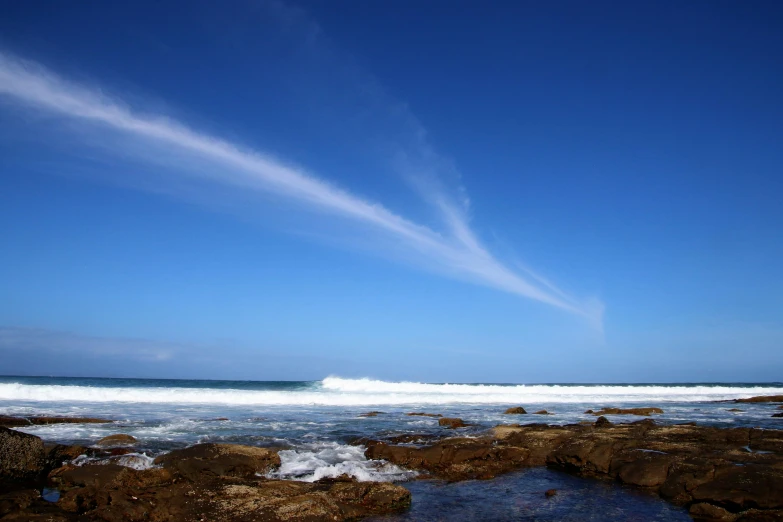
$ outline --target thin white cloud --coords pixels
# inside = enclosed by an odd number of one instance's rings
[[[189,156],[193,159],[206,159],[222,168],[215,182],[259,193],[272,193],[284,196],[289,200],[373,226],[430,263],[435,263],[447,273],[507,292],[542,302],[588,318],[596,325],[601,324],[602,306],[583,304],[547,283],[525,277],[511,270],[500,262],[482,245],[468,225],[462,209],[436,194],[433,199],[445,218],[451,233],[446,236],[394,213],[380,204],[356,196],[299,168],[294,168],[270,156],[195,130],[169,118],[136,112],[118,100],[99,91],[65,80],[39,64],[21,59],[0,51],[0,94],[17,105],[51,113],[67,119],[96,125],[171,149],[176,149],[178,157]],[[123,156],[135,153],[135,148],[114,151]],[[115,142],[108,141],[107,147],[122,147]]]

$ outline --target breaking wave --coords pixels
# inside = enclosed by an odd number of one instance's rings
[[[573,403],[610,401],[617,402],[691,402],[720,400],[763,395],[783,395],[783,384],[755,385],[730,384],[624,385],[579,385],[563,384],[543,385],[453,384],[436,384],[328,377],[320,381],[305,383],[291,389],[291,383],[271,383],[259,382],[255,388],[232,388],[230,383],[218,387],[211,381],[189,382],[187,386],[152,386],[140,387],[128,386],[127,380],[121,386],[70,384],[29,384],[17,382],[0,382],[0,400],[38,402],[145,403],[158,404],[210,404],[248,406],[257,405],[299,405],[344,406],[440,404]]]

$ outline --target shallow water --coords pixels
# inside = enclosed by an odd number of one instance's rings
[[[660,498],[612,483],[580,478],[544,468],[535,468],[507,474],[488,481],[470,481],[451,483],[429,480],[423,480],[406,484],[412,495],[412,509],[398,515],[374,517],[365,520],[376,522],[433,522],[462,520],[475,522],[564,521],[580,522],[585,521],[617,522],[690,521],[687,511],[668,504]],[[543,493],[549,489],[558,489],[555,496],[548,498]]]

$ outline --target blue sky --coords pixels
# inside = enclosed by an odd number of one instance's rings
[[[0,373],[20,374],[316,380],[330,374],[407,380],[482,382],[780,381],[783,374],[783,237],[783,66],[783,9],[777,2],[598,3],[310,2],[237,1],[224,6],[211,2],[58,3],[26,2],[2,6],[0,29]]]

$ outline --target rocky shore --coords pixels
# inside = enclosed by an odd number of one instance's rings
[[[369,515],[394,512],[410,506],[410,493],[404,487],[388,483],[361,483],[347,477],[311,483],[265,479],[261,475],[281,465],[277,451],[258,447],[224,444],[202,444],[170,452],[155,459],[156,468],[140,470],[108,463],[77,466],[68,462],[79,454],[108,455],[101,450],[68,446],[45,446],[41,438],[0,427],[0,475],[4,479],[0,489],[0,521],[34,520],[55,522],[78,521],[153,521],[157,522],[196,521],[336,521],[361,519]],[[42,499],[41,492],[46,486],[56,488],[60,496],[56,503]]]
[[[344,521],[401,511],[410,506],[411,496],[405,487],[389,483],[358,482],[348,476],[311,482],[265,479],[267,473],[281,466],[278,449],[230,444],[201,444],[163,454],[152,460],[134,453],[135,438],[118,433],[94,442],[90,447],[45,444],[40,438],[0,426],[0,520],[81,521]],[[477,436],[452,436],[467,424],[460,419],[427,414],[438,419],[443,436],[404,434],[378,440],[358,439],[368,459],[385,460],[402,467],[422,472],[420,476],[446,480],[487,479],[521,468],[544,466],[590,478],[611,481],[653,492],[669,502],[687,508],[694,520],[753,521],[783,520],[783,431],[752,428],[715,428],[691,424],[659,425],[651,418],[617,425],[600,415],[595,422],[557,426],[540,423],[500,425]],[[590,413],[649,415],[660,413],[655,407],[630,410],[607,408]],[[26,425],[16,418],[0,417],[13,426]],[[139,469],[130,468],[135,459],[147,459]],[[507,410],[509,414],[526,415],[523,407]],[[43,416],[23,419],[29,425]],[[48,488],[56,492],[57,498],[46,495]],[[86,422],[106,421],[102,419],[82,419]],[[757,402],[779,402],[765,398]]]
[[[365,441],[367,458],[381,459],[446,480],[485,479],[523,467],[546,466],[588,477],[610,480],[656,492],[664,499],[687,508],[695,520],[756,521],[783,520],[783,430],[765,430],[746,428],[727,429],[698,426],[692,424],[660,426],[650,419],[624,424],[614,424],[600,416],[594,425],[583,424],[560,426],[540,424],[498,426],[485,436],[478,438],[448,438],[429,445],[394,444],[386,441]]]

